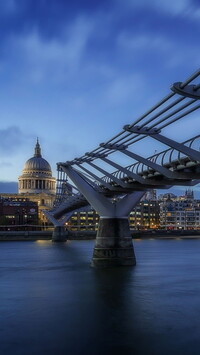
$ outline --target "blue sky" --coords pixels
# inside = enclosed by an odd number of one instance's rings
[[[182,81],[199,68],[200,5],[198,1],[178,0],[171,2],[155,0],[102,0],[96,2],[92,0],[76,0],[72,1],[60,0],[0,0],[0,114],[1,118],[0,133],[0,181],[16,181],[22,171],[25,161],[33,155],[36,136],[40,140],[43,156],[50,162],[55,177],[57,162],[73,159],[96,147],[100,143],[112,137],[126,124],[134,122],[136,118],[169,92],[169,87],[173,82]],[[200,132],[198,114],[194,119],[195,125],[187,121],[181,133],[184,140]],[[172,131],[173,138],[178,134]]]

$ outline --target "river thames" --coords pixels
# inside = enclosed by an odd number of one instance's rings
[[[25,242],[0,242],[0,290],[1,294],[0,311],[0,355],[26,355],[34,354],[79,355],[126,354],[163,355],[167,354],[196,355],[200,353],[200,239],[180,239],[160,240],[156,239],[134,240],[137,263],[136,267],[115,268],[98,270],[90,267],[94,241],[71,241],[64,244],[53,244],[49,241]]]

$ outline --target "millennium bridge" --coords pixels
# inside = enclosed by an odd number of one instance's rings
[[[119,133],[93,150],[71,161],[57,163],[58,174],[56,199],[53,209],[44,213],[54,225],[53,241],[64,241],[66,237],[64,225],[74,212],[84,210],[91,206],[97,211],[100,217],[92,261],[92,266],[102,267],[128,265],[135,265],[136,261],[128,220],[129,214],[148,190],[155,189],[167,189],[173,186],[194,186],[200,182],[200,134],[183,142],[172,139],[165,132],[169,126],[171,132],[178,127],[174,124],[180,121],[179,131],[184,130],[184,119],[200,108],[200,85],[199,81],[200,69],[184,81],[174,83],[170,89],[170,93],[145,113],[139,117],[131,124],[126,124]],[[148,155],[152,142],[158,144],[159,150],[149,157]],[[140,141],[147,154],[139,154],[135,148]],[[165,146],[166,150],[160,151],[160,144]],[[130,165],[126,165],[127,158],[131,161]]]

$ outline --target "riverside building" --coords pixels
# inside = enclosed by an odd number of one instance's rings
[[[171,193],[160,195],[158,199],[157,199],[155,191],[145,194],[143,199],[140,202],[131,212],[129,216],[129,224],[131,230],[139,230],[160,229],[177,230],[181,229],[185,230],[200,229],[200,200],[194,199],[193,191],[187,189],[184,196],[177,196]],[[87,212],[76,212],[67,223],[67,228],[78,231],[85,230],[97,230],[99,218],[98,214],[92,209]]]
[[[160,226],[162,229],[177,230],[181,230],[179,229],[185,230],[200,229],[200,200],[195,200],[194,197],[193,191],[187,190],[184,196],[180,196],[178,197],[174,195],[169,194],[165,194],[160,202]]]
[[[137,207],[130,213],[129,220],[130,229],[134,230],[149,229],[155,229],[159,227],[159,205],[158,201],[154,200],[144,200],[139,203]],[[92,209],[86,212],[75,212],[67,223],[67,227],[71,230],[75,230],[79,231],[84,230],[97,230],[98,226],[99,218],[98,214]]]
[[[17,228],[21,225],[27,225],[27,224],[32,226],[38,224],[38,206],[36,202],[30,201],[26,198],[14,198],[16,199],[9,198],[5,198],[1,197],[0,200],[0,225],[16,227]]]

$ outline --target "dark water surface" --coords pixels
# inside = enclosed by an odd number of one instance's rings
[[[148,240],[134,241],[137,263],[136,267],[106,269],[100,270],[91,268],[90,263],[94,241],[72,241],[65,244],[53,244],[49,241],[27,242],[0,242],[0,354],[26,355],[33,354],[101,355],[114,354],[128,354],[163,355],[167,354],[193,355],[200,354],[200,240],[183,240],[179,239],[169,240]]]

